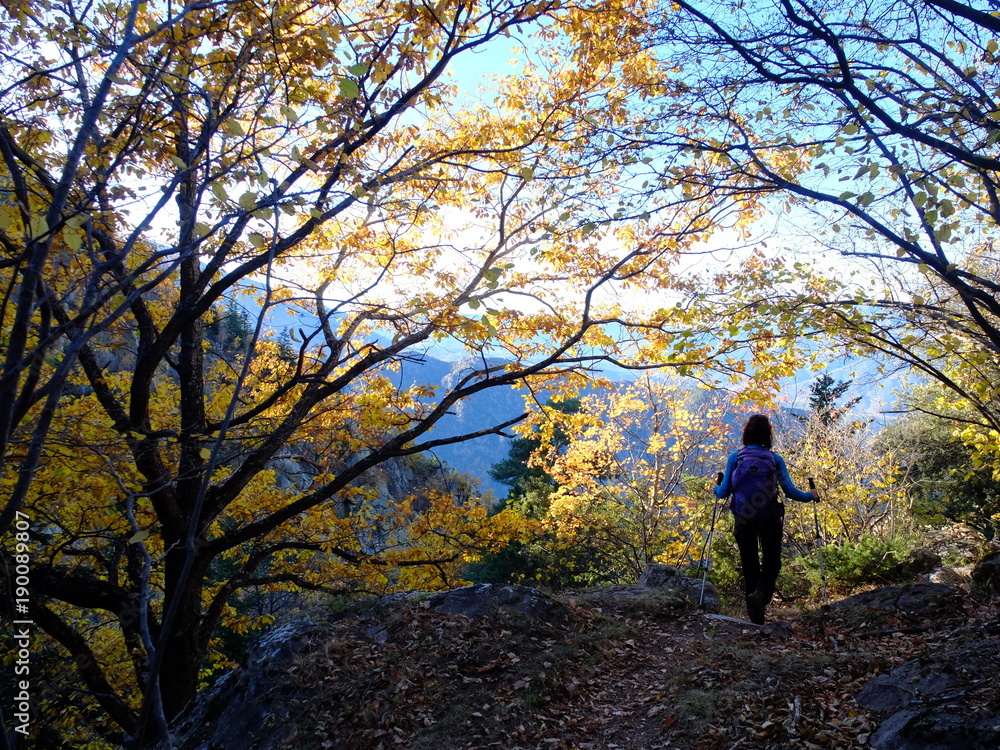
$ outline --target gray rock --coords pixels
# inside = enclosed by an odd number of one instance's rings
[[[961,611],[961,600],[957,592],[950,586],[938,583],[921,582],[905,586],[890,586],[862,593],[833,603],[830,608],[837,609],[852,607],[862,607],[890,611],[900,611],[920,615],[937,615]]]
[[[765,636],[778,640],[786,640],[790,638],[792,634],[792,627],[791,623],[786,621],[777,620],[767,622],[760,627],[760,633]]]
[[[994,552],[985,556],[975,567],[972,574],[972,578],[973,582],[980,586],[994,596],[1000,595],[1000,552]]]
[[[705,581],[703,593],[702,578],[694,578],[684,575],[675,567],[662,564],[651,563],[647,564],[639,578],[638,582],[639,588],[668,589],[680,594],[693,604],[709,612],[718,612],[719,594],[718,590],[712,583]]]
[[[288,677],[283,668],[319,634],[326,632],[325,627],[312,622],[298,622],[278,627],[264,635],[249,655],[246,665],[225,675],[199,697],[171,728],[174,747],[186,750],[229,750],[233,748],[266,747],[276,745],[284,732],[288,711],[280,697],[283,685],[287,685]]]
[[[870,746],[876,750],[996,750],[1000,745],[1000,717],[970,720],[969,717],[932,709],[899,711],[880,726],[870,739]]]
[[[943,584],[956,589],[971,582],[973,569],[971,566],[957,566],[955,567],[943,567],[933,570],[928,576],[928,581],[932,583]]]
[[[916,702],[920,702],[926,696],[934,696],[954,685],[956,681],[953,669],[950,665],[938,665],[933,669],[929,669],[921,660],[912,660],[884,675],[879,676],[856,696],[856,701],[861,705],[872,710],[883,712],[894,711],[907,707]]]
[[[921,547],[910,550],[906,558],[890,568],[886,573],[887,580],[905,582],[925,574],[942,565],[942,557],[935,551]]]
[[[1000,667],[1000,640],[989,639],[950,643],[919,658],[911,660],[875,680],[856,695],[860,706],[879,713],[892,713],[871,737],[870,744],[876,750],[994,750],[1000,746],[1000,717],[982,716],[979,706],[989,702],[976,695],[985,691],[986,696],[993,695],[990,688]]]
[[[668,585],[675,585],[676,579],[681,575],[677,568],[667,565],[666,564],[647,564],[639,578],[638,585],[642,587],[656,588]]]
[[[540,619],[560,618],[568,612],[565,606],[541,592],[531,587],[515,585],[476,584],[432,595],[424,600],[423,606],[442,613],[462,615],[470,618],[488,615],[502,608],[510,609]]]
[[[973,565],[982,555],[982,551],[986,543],[986,538],[981,533],[962,523],[956,523],[948,526],[925,529],[922,535],[924,538],[923,545],[953,565]]]

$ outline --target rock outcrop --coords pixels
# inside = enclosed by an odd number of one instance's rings
[[[173,724],[173,740],[175,750],[242,750],[283,747],[295,704],[301,702],[300,687],[290,669],[297,657],[316,643],[321,643],[330,637],[331,624],[315,621],[301,621],[278,627],[266,634],[252,650],[245,665],[223,676],[209,689],[202,693],[192,706]],[[397,594],[366,601],[339,613],[330,613],[330,620],[350,621],[352,634],[361,641],[378,644],[388,642],[393,618],[400,618],[407,607],[414,607],[443,614],[471,618],[486,617],[503,610],[522,618],[529,618],[542,622],[559,622],[568,619],[570,608],[536,589],[524,586],[480,584],[434,594]]]
[[[309,747],[377,747],[383,740],[386,746],[443,747],[484,719],[486,702],[496,711],[497,695],[507,695],[504,711],[522,711],[512,722],[513,731],[534,716],[524,697],[542,693],[561,702],[572,701],[582,685],[597,685],[601,675],[578,672],[608,628],[619,630],[638,620],[655,625],[648,632],[671,639],[682,631],[700,639],[717,638],[690,626],[703,618],[689,617],[701,597],[701,581],[666,565],[648,566],[636,587],[603,587],[559,600],[530,587],[481,584],[433,594],[398,594],[365,601],[319,619],[288,624],[269,632],[252,650],[246,663],[209,687],[172,727],[175,750],[269,750],[298,745],[323,727],[325,743]],[[1000,748],[1000,706],[996,699],[996,676],[1000,671],[1000,620],[969,626],[960,591],[942,583],[921,582],[869,591],[830,605],[821,617],[852,621],[851,606],[861,621],[874,623],[855,637],[889,637],[895,627],[929,632],[926,652],[869,682],[855,698],[875,721],[869,744],[876,750],[982,750]],[[798,622],[769,624],[752,638],[793,639]],[[626,655],[640,636],[630,632],[627,640],[611,644],[612,652]],[[703,608],[714,608],[718,593],[707,583]],[[466,711],[446,732],[449,712]],[[657,680],[669,664],[669,658],[656,671]],[[420,737],[418,745],[407,744],[406,738]]]
[[[252,650],[245,665],[223,676],[209,689],[203,692],[193,704],[172,727],[172,740],[175,750],[233,750],[257,747],[275,747],[280,744],[287,724],[289,703],[282,699],[296,688],[287,670],[289,663],[315,639],[321,637],[326,628],[314,622],[299,622],[279,627],[266,634]]]
[[[667,589],[682,595],[694,605],[713,613],[718,611],[719,597],[719,591],[713,584],[700,578],[688,577],[675,567],[656,563],[646,566],[639,578],[638,583],[641,588]]]
[[[973,582],[982,588],[984,592],[988,593],[993,596],[1000,596],[1000,552],[993,552],[984,557],[975,567],[972,573],[972,578]]]
[[[855,595],[831,604],[833,610],[855,607],[859,607],[877,610],[896,611],[923,617],[946,617],[961,612],[961,598],[953,587],[941,583],[920,582],[909,585],[885,587]]]
[[[887,716],[869,742],[875,750],[994,750],[1000,746],[1000,713],[995,701],[995,681],[1000,669],[1000,623],[994,623],[957,632],[950,641],[878,677],[858,694],[857,701],[862,707]]]
[[[551,597],[531,587],[514,585],[477,584],[431,595],[422,602],[423,606],[438,612],[473,617],[487,616],[503,608],[539,619],[550,620],[562,619],[567,614],[567,608]]]

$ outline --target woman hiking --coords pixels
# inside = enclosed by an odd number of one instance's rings
[[[772,429],[767,416],[758,414],[750,417],[743,431],[742,440],[744,447],[730,455],[722,480],[714,489],[717,498],[731,497],[730,508],[734,515],[734,534],[739,551],[745,584],[747,614],[752,623],[761,624],[765,623],[765,609],[772,599],[781,565],[781,551],[783,536],[784,505],[778,499],[778,486],[791,499],[802,502],[815,502],[818,496],[812,492],[801,491],[793,485],[783,458],[772,450]]]

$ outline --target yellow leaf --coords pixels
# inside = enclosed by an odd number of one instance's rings
[[[62,233],[65,244],[72,250],[79,250],[82,245],[82,234],[77,230],[66,228]]]
[[[37,238],[46,234],[48,230],[48,226],[45,216],[35,214],[31,219],[31,233],[32,237]]]

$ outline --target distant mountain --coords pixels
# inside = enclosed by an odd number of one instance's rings
[[[514,387],[492,387],[472,396],[458,403],[453,412],[440,421],[429,434],[429,439],[449,437],[483,430],[517,417],[526,410],[521,395]],[[440,447],[433,452],[438,459],[464,474],[468,474],[479,480],[482,489],[491,491],[496,499],[505,498],[507,487],[489,478],[489,468],[508,456],[508,440],[498,435],[488,435],[477,439]],[[400,384],[406,387],[415,383],[433,384],[447,387],[474,365],[468,357],[449,362],[426,355],[419,359],[409,359],[403,362],[400,374]]]
[[[518,416],[525,408],[520,392],[515,388],[489,388],[458,404],[454,412],[439,423],[431,433],[430,438],[458,435],[485,429]],[[509,440],[497,435],[491,435],[436,449],[434,453],[438,459],[454,468],[479,480],[482,489],[491,491],[496,499],[503,499],[509,488],[489,478],[489,468],[508,457]],[[892,398],[891,390],[899,383],[897,378],[878,379],[864,362],[848,362],[829,367],[825,372],[838,381],[852,380],[856,385],[851,394],[862,396],[864,402],[856,409],[861,415],[870,416],[885,408],[882,404]],[[473,365],[469,357],[448,362],[425,354],[422,358],[404,361],[399,382],[405,387],[418,382],[447,385]],[[818,374],[804,370],[785,386],[786,402],[778,410],[777,429],[793,432],[800,427],[799,418],[808,415],[809,387]],[[731,434],[733,448],[737,447],[746,414],[742,412],[726,418],[726,428]]]
[[[458,404],[453,413],[437,424],[428,437],[432,439],[470,433],[495,426],[522,414],[525,408],[520,392],[512,387],[486,389]],[[498,435],[489,436],[438,448],[433,453],[440,461],[478,480],[483,491],[491,491],[497,500],[506,496],[508,487],[489,478],[489,468],[508,457],[509,440]],[[824,371],[838,381],[852,380],[856,386],[851,392],[864,400],[856,411],[872,417],[895,400],[894,392],[899,390],[901,381],[899,375],[879,373],[872,361],[856,358],[841,358],[830,363]],[[430,344],[423,354],[414,354],[403,361],[398,377],[400,386],[405,388],[417,383],[445,386],[474,364],[467,351],[463,350],[459,342]],[[800,414],[807,410],[811,384],[820,374],[804,368],[787,380],[782,389],[783,407],[780,411]],[[300,327],[309,328],[316,323],[314,316],[304,310],[290,310],[287,305],[277,305],[268,311],[266,326],[274,331],[290,331]],[[632,378],[631,372],[614,367],[605,374],[613,380],[626,381]],[[728,426],[734,431],[734,445],[738,443],[739,417]],[[260,311],[244,301],[243,305],[252,318]]]

